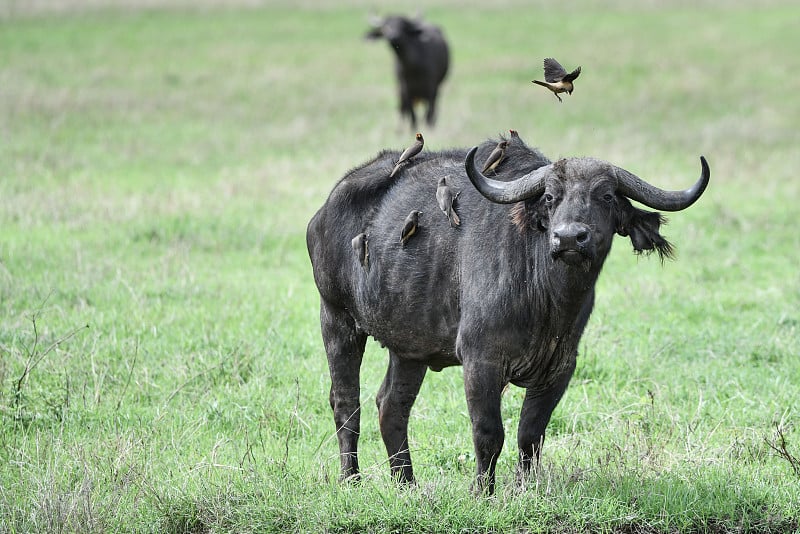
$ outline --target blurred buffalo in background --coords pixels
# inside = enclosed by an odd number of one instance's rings
[[[416,117],[413,106],[419,102],[427,102],[426,121],[429,126],[433,126],[435,122],[437,96],[440,85],[447,75],[449,64],[449,51],[447,43],[440,28],[424,21],[419,16],[413,19],[400,16],[388,16],[382,19],[374,17],[371,22],[372,27],[365,37],[369,39],[385,38],[395,53],[395,69],[399,87],[401,116],[409,118],[412,129],[416,129]]]

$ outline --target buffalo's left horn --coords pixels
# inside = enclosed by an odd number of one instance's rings
[[[641,203],[651,208],[664,211],[680,211],[690,206],[702,195],[708,184],[710,176],[710,170],[705,158],[700,156],[702,171],[699,179],[691,188],[680,191],[666,191],[649,184],[630,172],[618,167],[614,167],[618,181],[617,191],[630,199]]]
[[[475,164],[474,160],[478,147],[473,147],[467,154],[465,162],[466,173],[474,186],[485,198],[497,203],[513,203],[523,200],[538,197],[544,192],[545,184],[544,178],[552,169],[552,164],[541,167],[522,177],[510,182],[505,182],[488,178],[479,171]]]

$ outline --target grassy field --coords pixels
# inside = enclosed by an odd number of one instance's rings
[[[304,241],[306,223],[341,175],[383,148],[404,148],[413,137],[398,119],[390,53],[385,44],[362,41],[371,4],[362,1],[241,3],[72,0],[26,3],[12,0],[0,6],[0,532],[577,532],[790,532],[800,528],[800,239],[797,227],[800,156],[800,37],[796,2],[612,2],[502,2],[493,8],[475,0],[441,2],[424,13],[443,26],[452,46],[453,67],[442,93],[438,126],[424,131],[427,149],[472,145],[512,128],[550,157],[589,155],[612,161],[665,188],[685,188],[698,178],[700,153],[712,166],[711,186],[696,205],[671,217],[665,233],[678,249],[674,263],[634,256],[621,238],[607,261],[574,378],[550,425],[541,473],[524,489],[513,485],[516,422],[524,391],[511,387],[503,397],[507,439],[498,469],[498,495],[486,500],[469,495],[474,459],[459,368],[429,374],[412,414],[410,439],[420,484],[408,490],[393,486],[378,429],[374,398],[386,367],[386,353],[370,341],[362,373],[362,485],[338,484],[338,452],[328,400],[328,370],[319,331],[318,302]],[[541,58],[551,55],[584,72],[563,104],[529,81],[541,73]]]

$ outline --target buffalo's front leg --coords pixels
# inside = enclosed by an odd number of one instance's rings
[[[551,387],[545,390],[539,390],[527,389],[521,412],[518,430],[519,461],[517,473],[517,477],[520,482],[530,473],[531,467],[534,463],[538,464],[545,435],[545,431],[553,411],[563,395],[572,375],[572,370],[566,373]]]
[[[340,451],[341,475],[343,479],[356,478],[359,471],[357,455],[357,448],[360,429],[360,386],[359,382],[360,368],[366,341],[366,335],[358,331],[352,317],[345,311],[327,304],[323,301],[321,305],[321,327],[331,378],[330,403],[333,410],[337,437]]]
[[[407,436],[408,423],[410,412],[426,373],[427,367],[416,362],[403,360],[390,351],[390,360],[387,372],[376,398],[378,408],[380,429],[387,452],[393,477],[402,482],[412,483],[414,479],[412,465]]]
[[[417,121],[415,112],[413,99],[410,96],[407,88],[401,86],[400,95],[400,110],[401,118],[405,118],[407,115],[412,130],[416,130]]]
[[[434,127],[436,120],[436,106],[437,92],[435,89],[432,94],[428,100],[428,105],[426,113],[426,121],[429,126]]]
[[[501,416],[501,393],[505,383],[500,365],[484,362],[464,361],[464,381],[466,397],[471,423],[476,460],[477,476],[475,489],[476,493],[493,494],[495,485],[495,468],[504,440],[504,433]]]

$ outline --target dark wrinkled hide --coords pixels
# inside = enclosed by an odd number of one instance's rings
[[[400,16],[389,16],[376,23],[365,36],[372,39],[385,38],[395,53],[395,70],[398,83],[401,115],[408,118],[412,129],[416,129],[417,122],[414,107],[416,102],[423,102],[427,104],[426,121],[430,127],[435,123],[436,111],[436,103],[439,87],[446,76],[449,66],[449,52],[447,43],[440,28],[418,19],[411,19]]]
[[[504,441],[500,407],[501,392],[509,382],[527,389],[518,429],[519,475],[526,474],[537,459],[551,413],[562,396],[574,371],[578,344],[594,303],[594,286],[615,234],[630,235],[635,250],[669,255],[671,247],[659,234],[661,215],[634,208],[626,198],[615,193],[615,182],[606,176],[581,175],[583,159],[556,163],[543,195],[513,205],[489,202],[473,187],[465,173],[465,149],[421,153],[393,179],[387,179],[399,152],[383,152],[371,161],[349,172],[334,188],[328,200],[308,224],[307,243],[321,300],[321,327],[332,379],[330,401],[333,408],[344,478],[358,476],[357,443],[360,430],[359,369],[367,336],[371,335],[389,350],[389,369],[377,395],[380,427],[393,475],[403,481],[414,481],[406,434],[409,414],[427,369],[438,371],[447,366],[463,365],[466,396],[473,429],[479,490],[493,491],[495,465]],[[518,137],[510,139],[505,159],[494,179],[508,181],[550,163],[540,152],[527,147]],[[437,182],[443,175],[458,197],[456,205],[461,226],[453,229],[436,204]],[[398,240],[405,216],[415,208],[423,212],[417,233],[403,248]],[[370,270],[364,271],[351,247],[352,238],[365,231],[370,245]],[[591,229],[590,236],[554,239],[552,230],[580,223]],[[483,162],[498,142],[490,139],[480,147],[474,160]]]

